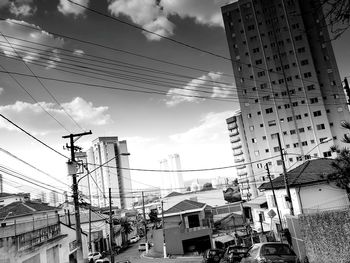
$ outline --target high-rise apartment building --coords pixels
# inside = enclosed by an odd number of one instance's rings
[[[330,145],[335,144],[340,144],[344,133],[340,126],[341,121],[349,120],[349,113],[334,54],[319,0],[239,0],[222,7],[222,12],[234,73],[241,113],[227,120],[230,131],[230,125],[238,127],[240,142],[235,136],[231,135],[231,142],[235,145],[234,152],[236,160],[241,158],[239,154],[241,148],[245,162],[253,163],[242,174],[246,172],[252,196],[257,196],[256,186],[267,180],[265,168],[265,164],[269,163],[272,174],[279,175],[282,171],[282,163],[279,157],[279,147],[276,133],[280,134],[282,147],[285,151],[286,168],[293,166],[303,158],[331,157]],[[331,142],[321,144],[328,137]]]
[[[131,195],[132,187],[129,166],[129,159],[127,155],[128,151],[126,141],[119,141],[117,137],[99,137],[92,142],[93,146],[84,153],[77,155],[77,159],[81,160],[85,163],[87,163],[88,170],[92,174],[84,178],[79,183],[79,189],[85,198],[89,198],[91,195],[91,202],[93,206],[102,207],[107,207],[109,204],[109,188],[111,188],[112,198],[112,205],[121,208],[130,208],[132,205],[132,200]]]
[[[160,169],[165,170],[172,170],[175,172],[164,173],[163,172],[162,177],[161,196],[163,197],[170,193],[174,191],[178,192],[182,192],[186,190],[185,189],[182,173],[178,171],[181,170],[181,166],[180,157],[178,154],[170,154],[167,159],[164,159],[160,161]]]

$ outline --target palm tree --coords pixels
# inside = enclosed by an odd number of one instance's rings
[[[328,179],[336,182],[337,186],[342,188],[345,189],[349,200],[350,202],[350,149],[346,147],[345,147],[341,149],[340,148],[336,146],[332,146],[331,149],[332,151],[337,153],[337,157],[334,160],[331,165],[335,168],[336,172],[332,173],[333,174],[328,175]],[[341,123],[341,127],[348,130],[350,133],[350,122],[345,122],[345,121]],[[350,138],[349,134],[344,134],[342,141],[346,143],[350,143]]]
[[[122,238],[124,244],[127,243],[128,239],[128,235],[133,231],[133,229],[130,223],[131,222],[128,222],[127,218],[122,218],[120,222],[121,226]]]

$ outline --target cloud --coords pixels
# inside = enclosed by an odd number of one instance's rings
[[[0,96],[4,90],[4,89],[0,87]]]
[[[226,121],[225,121],[228,117],[232,116],[233,112],[229,111],[224,112],[216,113],[211,112],[207,114],[200,120],[200,124],[197,126],[192,128],[185,132],[176,134],[170,136],[170,139],[176,143],[184,144],[196,142],[197,143],[208,143],[217,141],[222,136],[227,136],[227,130]]]
[[[76,17],[85,13],[85,9],[66,0],[60,0],[58,7],[58,11],[65,15],[72,15]],[[88,6],[90,1],[91,0],[74,0],[74,2],[84,6]]]
[[[148,30],[164,36],[173,36],[175,25],[168,19],[172,16],[178,16],[182,18],[193,18],[197,24],[212,26],[218,26],[223,27],[222,17],[220,7],[220,1],[206,0],[156,0],[109,0],[109,4],[108,8],[111,14],[115,16],[126,15],[136,24]],[[143,32],[149,40],[160,40],[160,37],[150,33]]]
[[[39,27],[35,25],[22,21],[8,19],[4,21],[0,21],[0,28],[4,35],[7,35],[29,41],[34,42],[34,43],[30,43],[8,37],[6,39],[2,39],[2,43],[0,45],[0,49],[6,56],[11,57],[16,57],[20,56],[25,62],[29,63],[38,60],[40,55],[37,51],[30,51],[30,48],[37,48],[37,45],[35,43],[42,44],[46,46],[52,46],[60,48],[64,45],[64,40],[61,38],[55,37],[43,30]],[[54,67],[56,62],[59,61],[59,52],[54,48],[45,47],[41,46],[40,49],[44,52],[51,51],[51,55],[49,59],[43,62],[47,63],[48,68]],[[26,46],[25,50],[20,46]],[[50,61],[54,58],[54,62]],[[8,42],[9,40],[10,44]]]
[[[73,52],[73,55],[80,56],[82,56],[86,53],[82,50],[75,49]]]
[[[10,13],[11,13],[18,17],[20,16],[24,17],[31,16],[36,12],[37,8],[37,7],[33,5],[33,0],[17,0],[11,2],[9,8]]]
[[[32,133],[44,135],[49,133],[56,132],[58,125],[55,120],[48,115],[42,108],[44,109],[58,120],[67,128],[72,127],[73,124],[71,119],[66,114],[62,108],[53,103],[41,102],[32,104],[27,102],[19,101],[11,105],[0,106],[0,112],[14,122],[27,129]],[[91,103],[79,97],[77,97],[70,102],[62,103],[62,106],[72,117],[76,121],[82,126],[99,126],[108,124],[112,122],[111,117],[107,112],[109,107],[103,106],[96,107]],[[4,120],[0,120],[0,129],[17,130],[16,128]]]
[[[128,16],[134,23],[139,25],[148,30],[165,36],[169,36],[173,34],[174,24],[169,21],[166,14],[161,6],[159,5],[159,1],[153,0],[109,0],[109,4],[108,9],[112,15],[116,16],[123,15]],[[156,36],[156,35],[143,32],[149,40],[160,40],[160,37]]]
[[[233,85],[229,85],[223,82],[224,79],[222,73],[218,72],[209,72],[208,74],[200,76],[199,78],[191,80],[187,85],[182,88],[173,88],[169,90],[167,94],[167,98],[165,101],[167,106],[172,107],[185,102],[195,102],[197,103],[205,100],[204,95],[205,97],[220,98],[228,98],[232,94],[233,90]],[[212,85],[212,94],[208,96],[209,89]],[[205,91],[205,93],[201,93],[201,91]]]
[[[1,0],[0,3],[0,9],[4,7],[7,7],[9,4],[9,0]]]

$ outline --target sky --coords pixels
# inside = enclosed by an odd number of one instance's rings
[[[232,116],[238,105],[231,63],[228,59],[229,53],[220,10],[220,6],[228,2],[221,0],[87,0],[49,0],[0,0],[0,113],[26,131],[52,148],[44,146],[4,119],[0,119],[0,166],[4,175],[5,190],[40,192],[39,187],[29,188],[29,183],[4,173],[3,169],[10,169],[27,176],[29,181],[46,183],[48,188],[64,189],[71,178],[67,177],[66,159],[52,149],[68,157],[70,153],[62,148],[69,142],[61,136],[91,130],[93,134],[79,139],[76,144],[86,150],[95,138],[105,136],[118,136],[120,140],[127,140],[129,152],[130,167],[141,169],[159,169],[159,161],[170,154],[179,153],[183,169],[202,169],[234,165],[225,118]],[[341,76],[349,75],[349,35],[347,31],[343,36],[333,42]],[[161,173],[153,172],[131,171],[134,190],[159,185]],[[216,171],[183,173],[184,180],[193,180],[197,178],[235,177],[235,169],[222,169]],[[18,159],[28,162],[31,167]]]

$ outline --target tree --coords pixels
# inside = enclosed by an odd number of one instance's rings
[[[131,222],[128,222],[127,218],[122,218],[120,222],[121,226],[121,230],[124,236],[125,237],[121,239],[123,239],[123,243],[126,243],[128,239],[128,235],[133,231],[133,229],[130,223]]]
[[[332,151],[337,153],[337,157],[334,160],[331,165],[335,168],[336,172],[332,173],[333,174],[328,175],[328,180],[336,182],[337,186],[342,188],[346,190],[349,201],[350,201],[350,149],[345,147],[345,148],[340,149],[340,148],[336,146],[332,146],[331,149]],[[342,122],[340,126],[346,129],[350,132],[350,123],[348,122]],[[342,141],[346,143],[350,143],[350,137],[348,134],[344,134]]]
[[[212,183],[208,182],[204,184],[202,190],[208,190],[213,189]]]
[[[149,215],[150,221],[152,223],[157,223],[159,221],[157,209],[152,209],[148,215]]]

